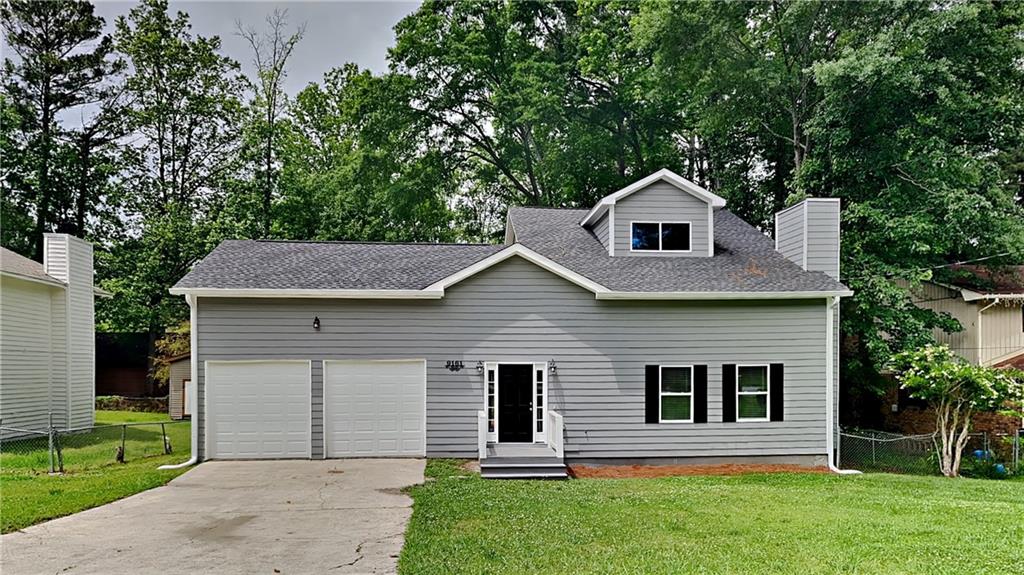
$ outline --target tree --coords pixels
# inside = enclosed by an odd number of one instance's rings
[[[190,331],[190,325],[188,321],[182,321],[176,325],[170,326],[162,337],[155,344],[156,355],[153,362],[153,370],[152,379],[160,385],[166,385],[169,381],[169,368],[171,359],[190,352],[191,348]]]
[[[130,65],[124,93],[129,104],[124,113],[132,142],[120,177],[131,182],[124,204],[129,229],[97,262],[104,286],[116,296],[102,302],[97,311],[98,322],[106,329],[149,332],[149,357],[154,356],[155,342],[166,326],[178,324],[188,313],[182,300],[169,296],[168,289],[224,237],[235,237],[237,228],[243,224],[218,219],[228,202],[230,178],[239,171],[239,127],[241,123],[240,81],[237,63],[219,53],[220,39],[192,36],[187,14],[168,15],[165,0],[147,0],[117,19],[115,37],[118,50],[124,54]]]
[[[65,182],[59,182],[61,176],[55,173],[62,132],[58,116],[70,109],[102,100],[107,89],[106,80],[120,68],[120,62],[112,57],[113,45],[110,37],[102,34],[104,20],[94,14],[93,4],[83,0],[71,0],[59,2],[36,2],[29,0],[7,0],[0,5],[0,16],[6,35],[6,42],[18,60],[4,59],[5,98],[18,114],[18,125],[22,134],[19,140],[20,178],[7,183],[13,187],[4,191],[20,198],[13,201],[32,208],[35,215],[31,232],[32,256],[41,261],[43,253],[43,233],[52,229],[56,219],[54,209],[66,192]],[[14,128],[8,115],[3,131]],[[75,232],[83,235],[84,224]]]
[[[967,442],[973,415],[982,412],[999,412],[1024,418],[1024,374],[969,363],[950,351],[948,347],[930,345],[920,349],[902,352],[893,357],[892,365],[896,371],[896,377],[902,388],[907,390],[911,397],[927,401],[934,410],[936,419],[937,448],[940,456],[940,471],[947,477],[958,477],[963,449]]]
[[[271,205],[275,193],[277,173],[275,167],[278,143],[278,125],[287,108],[288,97],[283,88],[287,62],[296,46],[303,37],[305,26],[301,25],[294,33],[287,35],[285,31],[287,24],[287,11],[275,9],[266,19],[267,30],[261,34],[252,27],[244,28],[240,21],[236,21],[237,34],[249,44],[253,54],[253,64],[255,68],[255,78],[245,80],[254,96],[250,106],[252,113],[251,128],[258,142],[259,154],[262,164],[262,203],[261,208],[263,237],[270,237],[273,217]]]

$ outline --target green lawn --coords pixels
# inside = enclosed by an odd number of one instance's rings
[[[820,474],[788,474],[622,480],[520,481],[490,481],[462,473],[455,462],[434,459],[428,463],[428,483],[410,489],[415,505],[399,565],[401,574],[484,573],[801,573],[1019,573],[1024,571],[1024,481],[999,481],[877,474],[844,477]]]
[[[129,427],[125,439],[125,464],[115,462],[116,449],[121,443],[121,428],[109,428],[88,433],[67,435],[62,442],[65,474],[52,476],[48,474],[49,457],[46,437],[10,442],[0,447],[0,531],[6,533],[46,520],[66,515],[119,499],[164,484],[185,470],[157,471],[159,465],[184,461],[190,456],[190,430],[188,422],[165,426],[174,452],[164,456],[160,426]],[[170,421],[166,414],[114,411],[97,411],[96,425],[124,423]]]

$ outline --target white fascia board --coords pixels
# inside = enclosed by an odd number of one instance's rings
[[[518,256],[554,274],[596,294],[608,292],[607,288],[559,264],[519,243],[510,246],[478,262],[427,287],[424,291],[430,290],[442,292],[447,288],[458,283],[511,257]]]
[[[603,300],[747,300],[770,299],[819,299],[825,297],[848,297],[853,295],[853,291],[847,290],[838,291],[802,291],[780,292],[622,292],[610,291],[596,294],[596,299]]]
[[[285,298],[344,299],[439,299],[444,296],[443,291],[421,290],[385,290],[333,289],[236,289],[214,288],[172,288],[168,291],[173,295],[183,295],[196,297],[225,298]]]
[[[34,276],[30,276],[7,271],[2,271],[0,275],[14,279],[61,288],[67,288],[68,285],[56,279],[52,279],[42,278]]]
[[[618,201],[658,181],[664,181],[708,203],[713,207],[723,207],[727,204],[725,199],[667,169],[662,169],[601,199],[580,223],[584,226],[590,225],[612,205]]]
[[[962,292],[963,299],[968,302],[982,300],[1024,300],[1024,293],[994,294],[984,294],[965,289]]]

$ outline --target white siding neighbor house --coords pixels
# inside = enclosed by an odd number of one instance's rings
[[[836,424],[838,300],[852,293],[839,282],[839,200],[812,199],[780,215],[779,244],[725,209],[726,200],[664,169],[602,199],[593,209],[511,208],[508,213],[504,245],[262,241],[224,241],[171,289],[190,304],[193,454],[200,459],[376,457],[479,457],[484,477],[565,477],[565,462],[767,462],[833,466]]]
[[[94,297],[98,293],[93,284],[93,250],[91,244],[66,234],[45,234],[44,264],[39,263],[0,247],[0,427],[26,430],[45,430],[50,425],[63,429],[91,426],[94,419]]]
[[[980,266],[960,265],[953,268],[948,277],[924,283],[911,289],[912,300],[917,306],[950,315],[960,323],[963,331],[948,333],[936,328],[933,333],[937,342],[947,345],[954,351],[973,364],[1024,368],[1024,266],[1010,266],[1003,268],[991,268]]]

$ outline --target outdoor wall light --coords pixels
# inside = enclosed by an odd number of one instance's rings
[[[315,316],[313,322],[313,329],[316,330],[320,330],[321,324],[320,320],[318,316]]]
[[[557,365],[554,359],[550,359],[552,360],[549,360],[549,372],[551,375],[555,375],[557,371]]]
[[[476,370],[478,374],[482,374],[484,370],[484,365],[482,361],[478,361],[476,365]]]

